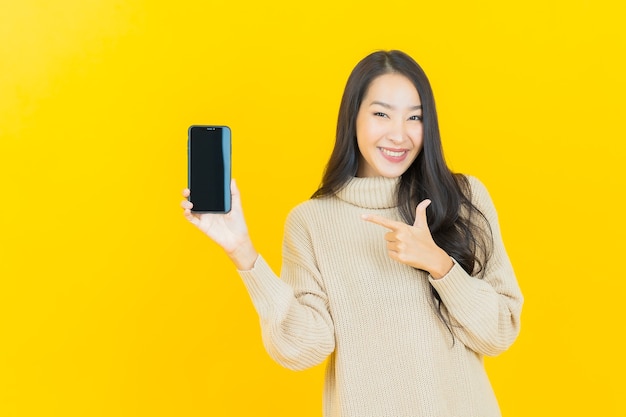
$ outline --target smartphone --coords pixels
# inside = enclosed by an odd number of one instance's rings
[[[193,204],[192,212],[207,213],[228,213],[231,209],[231,130],[228,126],[194,125],[188,128],[188,187],[190,191],[189,199]]]

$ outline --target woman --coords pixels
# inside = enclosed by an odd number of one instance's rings
[[[336,142],[321,184],[311,199],[297,206],[286,219],[281,280],[277,277],[253,247],[244,221],[238,190],[233,182],[233,210],[226,215],[194,214],[188,201],[182,203],[186,218],[222,246],[239,270],[261,320],[263,340],[267,351],[279,364],[292,369],[306,369],[328,359],[324,393],[324,416],[405,416],[500,416],[499,408],[481,361],[484,355],[495,355],[507,349],[518,335],[522,296],[500,236],[496,212],[485,187],[475,178],[452,173],[444,162],[433,95],[426,75],[414,60],[400,51],[378,51],[362,59],[349,77],[340,107]]]

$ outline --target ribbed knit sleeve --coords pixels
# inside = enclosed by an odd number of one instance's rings
[[[251,271],[240,271],[240,275],[248,290],[260,318],[264,346],[271,357],[284,367],[295,370],[301,370],[320,364],[335,348],[333,323],[328,307],[328,300],[313,258],[313,252],[308,234],[292,213],[286,223],[283,253],[283,266],[280,280],[261,256]]]
[[[454,333],[467,347],[481,354],[493,356],[503,352],[515,341],[520,329],[520,318],[523,300],[512,266],[506,253],[501,234],[496,211],[490,196],[484,185],[475,178],[469,177],[473,202],[485,216],[490,225],[493,236],[493,249],[484,274],[480,278],[469,276],[457,262],[445,277],[438,279],[429,278],[430,282],[440,295],[443,303],[449,314]]]

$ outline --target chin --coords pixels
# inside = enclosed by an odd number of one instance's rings
[[[400,169],[395,169],[389,170],[391,169],[383,170],[378,170],[378,175],[387,178],[396,178],[400,177],[405,173],[408,168],[407,166],[406,168]]]

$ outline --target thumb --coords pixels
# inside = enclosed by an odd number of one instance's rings
[[[232,206],[237,208],[241,208],[241,203],[240,192],[237,186],[235,179],[231,179],[231,190]]]
[[[426,208],[431,204],[431,200],[425,199],[417,205],[416,209],[416,213],[414,225],[415,227],[426,228],[427,230],[428,226],[426,212]]]

